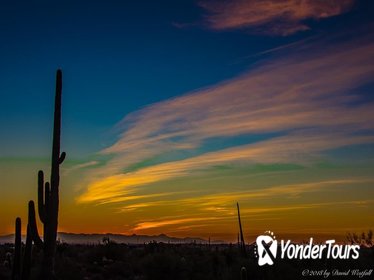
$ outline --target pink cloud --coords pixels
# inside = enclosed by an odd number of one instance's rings
[[[268,34],[279,35],[289,35],[301,31],[310,29],[304,22],[305,20],[312,19],[316,20],[330,17],[338,15],[348,11],[353,6],[354,0],[260,0],[234,0],[232,1],[201,1],[200,6],[207,10],[208,14],[205,19],[207,24],[210,28],[218,30],[242,28],[254,28]]]

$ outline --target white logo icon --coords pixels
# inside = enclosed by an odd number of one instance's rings
[[[257,237],[256,241],[258,254],[258,266],[262,266],[266,264],[271,265],[273,265],[277,254],[277,241],[274,237],[273,232],[267,231],[266,230],[265,235],[261,235]]]
[[[279,240],[279,251],[278,258],[282,259],[286,258],[291,259],[322,259],[324,256],[328,259],[358,259],[359,255],[360,245],[348,245],[336,244],[335,240],[328,240],[323,244],[314,244],[313,241],[312,236],[307,244],[304,243],[300,244],[289,241]],[[258,236],[256,240],[256,245],[254,249],[254,253],[258,259],[258,265],[262,266],[266,264],[273,265],[277,256],[278,244],[273,232],[267,231],[262,235]]]

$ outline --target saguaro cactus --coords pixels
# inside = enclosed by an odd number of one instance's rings
[[[240,209],[239,204],[237,201],[237,206],[238,218],[240,233],[240,248],[242,253],[245,258],[246,255],[246,250],[244,238],[242,228],[240,213]]]
[[[12,279],[20,279],[25,280],[29,278],[30,270],[32,247],[32,241],[37,246],[43,250],[43,257],[41,275],[40,279],[50,280],[54,278],[54,259],[56,247],[56,243],[58,222],[59,198],[59,183],[60,179],[59,170],[59,166],[64,160],[66,155],[64,152],[60,154],[61,117],[62,74],[61,70],[57,70],[56,77],[55,105],[54,112],[53,142],[52,153],[51,176],[50,183],[44,183],[44,176],[43,171],[39,171],[38,176],[38,206],[39,216],[44,226],[43,240],[39,237],[35,215],[35,208],[34,201],[29,201],[28,210],[28,221],[26,242],[22,264],[21,259],[22,248],[21,239],[21,219],[17,217],[15,227],[15,248],[12,275]]]
[[[18,216],[16,219],[15,226],[15,248],[13,260],[12,275],[12,280],[20,279],[21,273],[21,225],[21,220]]]
[[[61,115],[62,74],[61,70],[57,70],[56,79],[56,90],[55,97],[54,120],[53,137],[52,158],[50,183],[44,183],[44,176],[43,171],[39,171],[38,176],[38,210],[40,219],[43,224],[43,240],[39,237],[35,215],[35,208],[34,203],[31,199],[29,206],[28,236],[30,236],[35,245],[43,250],[43,255],[41,275],[41,279],[54,279],[54,259],[56,247],[56,243],[58,222],[59,200],[59,183],[60,179],[59,170],[59,166],[64,160],[66,155],[64,152],[60,154]]]
[[[43,240],[43,244],[40,240],[36,226],[36,223],[31,223],[31,231],[34,235],[33,239],[36,245],[37,244],[43,245],[43,252],[42,273],[43,279],[52,279],[54,274],[54,259],[56,247],[56,243],[58,222],[59,200],[59,184],[60,180],[59,167],[64,160],[66,155],[64,152],[60,154],[61,117],[61,106],[62,84],[62,71],[57,69],[56,80],[55,105],[54,112],[53,144],[52,151],[51,173],[50,182],[44,183],[44,176],[43,171],[39,171],[38,176],[38,210],[40,219],[44,225]],[[31,212],[35,212],[33,202],[30,202],[31,206]]]
[[[30,226],[27,227],[27,232],[26,243],[23,256],[23,260],[21,260],[22,251],[21,232],[21,219],[17,216],[15,224],[15,247],[13,264],[12,271],[12,280],[28,280],[30,272],[31,256],[32,244],[32,240],[30,232]]]

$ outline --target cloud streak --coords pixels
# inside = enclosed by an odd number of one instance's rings
[[[205,19],[207,26],[215,30],[238,29],[248,28],[253,31],[269,34],[286,36],[301,31],[309,30],[309,26],[304,22],[311,19],[317,20],[339,15],[350,10],[355,0],[331,0],[327,1],[313,0],[246,0],[220,1],[209,1],[200,1],[200,6],[205,9],[208,13]]]
[[[191,218],[175,219],[165,220],[153,222],[144,222],[138,223],[134,229],[134,231],[136,231],[153,228],[158,228],[172,225],[181,224],[185,224],[210,220],[216,220],[216,218],[209,217],[205,217],[203,218]]]
[[[126,197],[136,196],[137,188],[185,176],[202,173],[214,166],[223,164],[290,163],[306,164],[324,156],[324,152],[337,148],[374,142],[373,129],[374,106],[373,102],[362,102],[358,88],[369,82],[374,73],[374,45],[371,41],[362,43],[352,42],[327,47],[322,51],[316,51],[313,44],[303,46],[302,50],[278,60],[265,63],[235,79],[172,99],[151,105],[124,118],[116,127],[123,132],[116,143],[101,152],[112,157],[106,163],[88,171],[91,181],[86,189],[76,200],[81,203],[115,203],[128,201]],[[203,151],[212,139],[229,139],[233,137],[262,135],[271,133],[276,134],[265,139],[251,143],[222,148],[211,151]],[[163,158],[162,160],[144,164],[148,159]],[[183,153],[184,158],[176,158],[172,155]],[[199,154],[188,154],[199,149]]]
[[[273,186],[265,187],[244,191],[228,192],[224,192],[212,194],[193,196],[186,198],[162,200],[135,203],[124,206],[120,206],[120,211],[123,212],[138,210],[142,210],[145,208],[153,208],[163,206],[170,206],[199,209],[199,212],[203,212],[220,213],[230,217],[235,216],[235,209],[233,206],[236,201],[250,200],[252,203],[258,200],[263,200],[269,198],[273,198],[278,196],[283,198],[294,198],[299,197],[304,194],[316,193],[328,189],[339,192],[343,186],[365,184],[374,182],[374,179],[367,178],[359,179],[345,179],[321,181]],[[244,210],[255,214],[258,208],[253,207],[249,210]],[[260,210],[259,213],[264,211]]]
[[[134,232],[142,232],[149,229],[160,228],[164,229],[172,226],[174,229],[176,225],[184,225],[176,227],[177,232],[179,230],[185,231],[195,227],[211,227],[213,222],[217,224],[218,220],[220,224],[230,223],[235,215],[235,211],[225,213],[214,211],[210,213],[208,212],[200,211],[198,216],[194,217],[178,216],[170,216],[165,219],[161,219],[149,221],[143,221],[135,224],[132,228]],[[348,207],[358,207],[356,206],[368,207],[373,204],[374,200],[353,200],[351,201],[336,201],[317,203],[310,203],[286,205],[263,207],[254,207],[241,210],[242,218],[250,218],[251,221],[257,221],[276,220],[281,217],[269,216],[269,214],[273,214],[282,215],[288,212],[300,212],[312,209],[316,209]]]
[[[353,107],[346,106],[347,102],[354,101],[353,89],[369,80],[373,73],[372,63],[374,54],[372,43],[364,46],[341,46],[338,50],[332,49],[326,53],[313,56],[288,58],[267,64],[238,78],[216,86],[177,98],[149,106],[124,118],[119,127],[125,130],[120,140],[103,152],[114,153],[128,151],[142,147],[142,154],[148,156],[152,154],[154,150],[164,150],[193,148],[199,145],[200,141],[210,137],[225,136],[230,136],[247,133],[262,133],[299,127],[314,126],[327,127],[341,125],[359,125],[359,129],[368,126],[362,119],[372,116],[371,110],[372,104]],[[130,155],[128,162],[134,160]],[[342,67],[348,71],[341,71]]]
[[[343,134],[322,135],[322,136],[312,134],[310,135],[298,135],[300,136],[289,135],[262,142],[255,144],[226,149],[221,151],[208,153],[183,160],[163,163],[141,169],[136,171],[102,178],[90,184],[86,193],[79,197],[79,202],[115,202],[122,199],[118,196],[126,196],[125,200],[129,199],[128,192],[135,187],[142,186],[161,181],[189,175],[195,172],[201,171],[213,166],[225,163],[235,162],[260,163],[277,163],[298,162],[304,162],[312,153],[315,157],[317,153],[327,149],[336,148],[349,145],[374,142],[374,136],[353,136],[349,137]]]

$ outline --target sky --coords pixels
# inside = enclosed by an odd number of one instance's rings
[[[373,78],[374,74],[374,8],[371,1],[356,0],[300,1],[251,0],[129,1],[77,1],[1,1],[0,9],[0,235],[12,233],[16,216],[27,220],[27,201],[37,198],[37,172],[41,169],[49,175],[50,161],[55,71],[60,67],[63,72],[62,149],[68,155],[61,168],[59,231],[79,233],[166,234],[177,237],[194,236],[235,242],[237,235],[236,201],[240,203],[245,238],[250,240],[269,229],[278,235],[300,239],[314,237],[343,239],[347,232],[359,233],[374,228],[374,122]]]

